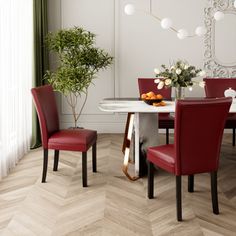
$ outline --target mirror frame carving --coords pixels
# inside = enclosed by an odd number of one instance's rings
[[[208,0],[207,5],[204,10],[205,20],[204,18],[205,25],[207,32],[205,35],[204,42],[205,49],[204,56],[204,67],[206,71],[207,76],[210,77],[236,77],[236,61],[233,63],[228,64],[220,62],[216,57],[215,52],[215,23],[214,14],[216,11],[220,11],[226,14],[235,14],[236,16],[236,9],[234,6],[234,1],[230,0]]]

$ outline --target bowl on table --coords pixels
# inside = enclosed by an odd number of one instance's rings
[[[162,102],[163,100],[163,96],[160,94],[155,94],[155,93],[151,91],[152,92],[145,93],[141,95],[141,98],[146,104],[151,105],[158,104]]]
[[[144,102],[149,105],[153,105],[155,103],[159,103],[163,101],[163,97],[162,99],[143,99]]]

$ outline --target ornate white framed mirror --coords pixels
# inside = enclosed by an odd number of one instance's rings
[[[205,24],[207,31],[205,35],[204,43],[205,47],[204,58],[204,66],[208,77],[236,77],[236,9],[234,6],[234,0],[208,0],[207,5],[205,9]],[[224,13],[223,19],[219,20],[215,20],[214,16],[217,11]]]

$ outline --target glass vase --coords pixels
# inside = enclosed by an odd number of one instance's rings
[[[175,100],[182,99],[184,99],[185,95],[185,87],[183,87],[177,86],[179,87],[175,87]]]

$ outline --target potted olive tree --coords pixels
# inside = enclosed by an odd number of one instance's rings
[[[53,33],[49,33],[46,38],[46,42],[49,50],[57,54],[59,61],[58,66],[55,71],[47,71],[44,77],[53,87],[55,91],[58,91],[64,95],[72,111],[74,122],[74,126],[76,129],[78,121],[87,99],[89,87],[99,70],[107,68],[112,62],[113,58],[105,51],[95,46],[95,34],[78,27],[76,27],[69,29],[63,29]],[[82,94],[85,94],[85,98],[79,111],[77,111],[77,107],[78,99],[81,99]]]

